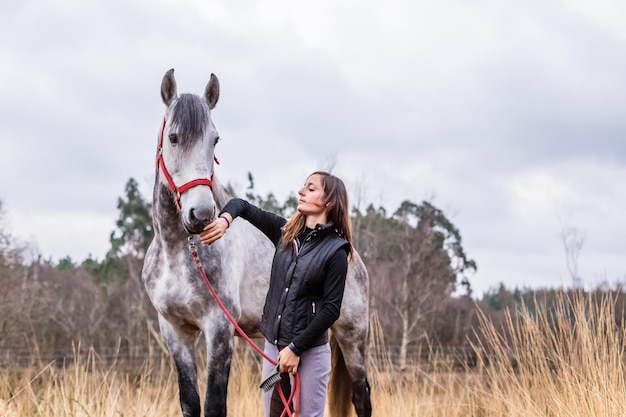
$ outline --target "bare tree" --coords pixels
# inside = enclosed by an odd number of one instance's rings
[[[456,282],[456,272],[452,266],[452,259],[446,248],[446,239],[442,230],[442,213],[426,202],[419,206],[405,201],[396,212],[396,217],[400,220],[402,231],[401,259],[400,286],[394,307],[402,325],[400,342],[399,363],[402,370],[406,367],[409,344],[418,342],[427,335],[425,323],[439,313],[446,300],[454,290]]]
[[[475,262],[467,258],[461,244],[460,233],[439,209],[426,202],[419,205],[405,201],[390,218],[382,208],[377,210],[370,206],[358,223],[360,227],[358,243],[371,276],[372,312],[378,312],[388,343],[398,346],[398,362],[401,367],[406,366],[410,346],[415,345],[427,335],[433,333],[437,315],[441,313],[446,301],[459,283],[469,289],[469,284],[464,275],[465,270],[476,270]]]
[[[585,241],[586,233],[574,227],[565,226],[562,231],[561,236],[565,251],[566,263],[572,282],[573,288],[582,288],[583,284],[578,268],[580,252]]]

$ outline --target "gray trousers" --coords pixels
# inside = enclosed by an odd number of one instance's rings
[[[299,417],[324,417],[327,390],[331,367],[331,352],[329,343],[306,350],[301,356],[298,371],[300,382]],[[282,403],[277,404],[278,396],[276,390],[272,390],[263,393],[263,399],[266,417],[279,417],[284,408]],[[270,357],[276,359],[280,348],[266,340],[264,351]],[[263,359],[262,381],[275,371],[275,366],[268,361]],[[288,399],[289,393],[286,389],[287,385],[283,384],[285,395]],[[283,374],[283,382],[286,382],[287,374]],[[293,379],[291,375],[290,380],[293,385]],[[276,412],[277,408],[281,410]]]

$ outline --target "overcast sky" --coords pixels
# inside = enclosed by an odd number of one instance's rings
[[[281,199],[297,189],[312,170],[329,167],[346,181],[354,204],[357,195],[365,196],[361,206],[371,203],[393,212],[403,200],[428,200],[444,211],[460,230],[467,254],[477,262],[478,272],[469,278],[478,293],[496,287],[501,281],[509,288],[571,285],[562,238],[563,231],[573,227],[584,239],[577,267],[587,287],[626,278],[626,117],[626,2],[619,0],[384,0],[249,1],[165,0],[10,0],[0,3],[0,196],[11,233],[30,242],[46,259],[104,257],[118,213],[116,205],[129,178],[136,178],[146,199],[151,196],[157,135],[165,108],[160,97],[160,82],[167,69],[174,68],[180,92],[202,93],[211,73],[220,78],[221,96],[212,116],[219,132],[217,177],[244,192],[251,171],[260,195],[272,191]]]

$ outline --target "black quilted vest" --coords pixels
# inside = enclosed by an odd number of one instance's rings
[[[261,331],[266,338],[275,345],[286,346],[301,332],[306,328],[314,316],[313,302],[319,305],[323,295],[326,260],[340,248],[349,243],[335,232],[334,225],[330,223],[325,225],[317,225],[302,242],[287,249],[278,248],[275,253],[272,266],[270,284],[263,311],[263,315],[261,323]],[[328,332],[324,332],[311,346],[318,346],[328,342]]]

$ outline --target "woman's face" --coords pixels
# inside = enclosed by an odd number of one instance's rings
[[[327,207],[324,198],[324,193],[321,181],[321,176],[317,174],[314,174],[307,178],[303,187],[298,191],[299,199],[297,209],[299,212],[307,216],[314,215],[318,215],[324,213]]]

